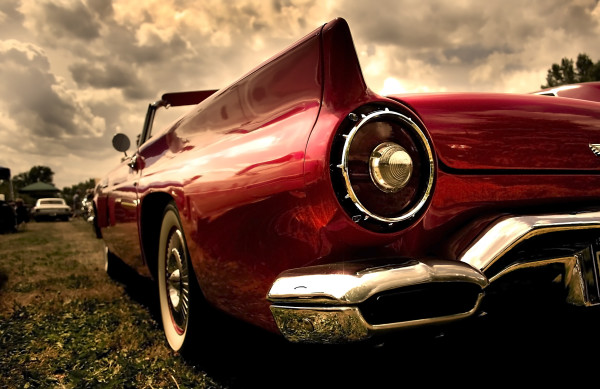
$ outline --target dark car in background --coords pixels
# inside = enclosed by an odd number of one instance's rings
[[[339,18],[319,28],[229,86],[217,91],[173,93],[152,104],[134,153],[103,178],[95,190],[95,224],[106,245],[107,267],[118,257],[140,273],[157,280],[163,325],[169,343],[175,351],[184,348],[192,336],[203,336],[196,324],[204,319],[200,301],[205,301],[237,318],[280,334],[295,342],[339,343],[363,340],[402,329],[450,322],[476,315],[488,297],[518,292],[520,284],[538,290],[550,289],[559,293],[544,294],[581,307],[600,304],[598,250],[600,231],[600,158],[600,104],[594,101],[532,94],[448,93],[379,96],[366,86],[346,21]],[[194,104],[189,113],[164,129],[152,129],[154,113],[162,106]]]

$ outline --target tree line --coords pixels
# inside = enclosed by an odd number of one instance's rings
[[[47,184],[54,185],[53,179],[55,174],[50,167],[46,166],[38,165],[33,167],[28,171],[14,175],[11,179],[14,193],[15,196],[23,199],[28,204],[32,204],[36,201],[34,198],[26,194],[20,194],[19,190],[31,184],[38,182],[42,182]],[[91,178],[87,180],[62,189],[62,197],[66,200],[68,204],[72,204],[72,199],[75,193],[79,192],[81,199],[85,195],[87,191],[92,190],[95,186],[95,180]],[[0,184],[0,193],[4,194],[6,199],[9,200],[9,186],[6,180]]]
[[[555,63],[548,69],[546,79],[546,84],[541,86],[542,89],[560,86],[562,85],[596,81],[600,81],[600,61],[594,62],[586,53],[579,53],[575,62],[571,59],[564,57],[560,63]]]

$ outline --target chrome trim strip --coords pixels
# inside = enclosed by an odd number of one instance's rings
[[[594,155],[600,157],[600,144],[591,144],[591,143],[588,145],[590,149]]]
[[[435,166],[432,149],[423,131],[408,117],[394,111],[390,111],[386,109],[373,112],[365,116],[355,125],[347,136],[343,148],[341,162],[338,166],[341,170],[345,183],[348,195],[358,210],[367,216],[383,222],[390,223],[400,222],[414,217],[425,204],[430,196],[432,191],[434,178],[434,170]],[[421,141],[426,153],[429,164],[429,176],[425,192],[419,202],[412,207],[409,211],[401,216],[395,217],[386,217],[378,215],[370,211],[361,203],[353,189],[350,179],[348,166],[349,154],[349,150],[355,135],[362,127],[371,121],[385,116],[389,116],[398,121],[398,119],[412,128],[418,136]]]
[[[553,96],[557,97],[559,96],[559,92],[563,90],[574,89],[579,88],[579,85],[563,85],[565,86],[560,86],[552,89],[536,92],[533,94],[540,95],[549,96]]]
[[[378,293],[410,286],[435,282],[456,282],[476,284],[483,289],[488,285],[488,280],[483,274],[464,263],[433,259],[417,260],[404,260],[400,263],[376,266],[367,262],[363,264],[344,262],[329,265],[315,266],[289,270],[282,273],[273,284],[267,297],[271,302],[284,303],[304,303],[332,305],[354,305],[365,301],[370,297]]]
[[[518,244],[533,237],[554,232],[579,230],[600,229],[600,212],[585,212],[581,213],[552,215],[522,216],[504,218],[497,222],[483,234],[460,256],[459,260],[484,273],[495,263]],[[495,280],[495,275],[488,275]]]

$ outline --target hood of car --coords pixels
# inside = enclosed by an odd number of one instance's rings
[[[457,94],[398,95],[393,98],[406,104],[420,116],[432,138],[441,168],[462,171],[480,170],[531,171],[541,172],[564,171],[597,171],[600,166],[600,145],[594,150],[596,144],[600,144],[600,104],[593,102],[533,95],[521,95],[465,93]]]

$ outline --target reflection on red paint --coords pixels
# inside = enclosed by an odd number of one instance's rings
[[[348,28],[344,20],[336,20],[319,29],[237,82],[208,97],[180,121],[140,146],[137,155],[145,161],[142,169],[133,170],[125,163],[110,173],[97,192],[98,222],[111,249],[118,255],[140,261],[140,214],[161,214],[162,209],[145,208],[144,204],[157,204],[153,199],[173,199],[179,210],[194,269],[207,299],[218,307],[244,320],[275,330],[265,296],[279,272],[292,268],[390,255],[417,258],[433,256],[454,260],[470,238],[501,214],[534,212],[596,204],[600,194],[600,160],[589,151],[587,143],[600,143],[600,107],[594,103],[537,96],[516,96],[492,94],[459,94],[381,97],[369,90],[364,81]],[[330,147],[342,121],[362,104],[377,102],[393,109],[426,128],[439,162],[434,192],[424,214],[400,232],[376,233],[358,226],[340,206],[330,178]],[[457,232],[470,225],[468,234]]]

